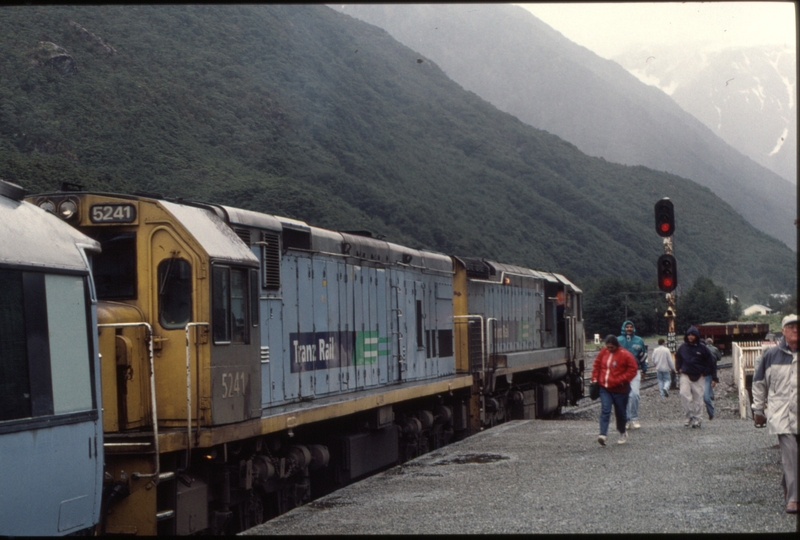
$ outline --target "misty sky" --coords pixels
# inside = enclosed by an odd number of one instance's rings
[[[756,45],[784,45],[795,48],[795,4],[791,2],[661,2],[584,4],[574,3],[544,4],[518,4],[572,41],[585,47],[605,58],[610,58],[621,52],[631,43],[669,44],[703,43],[704,47],[721,48]]]

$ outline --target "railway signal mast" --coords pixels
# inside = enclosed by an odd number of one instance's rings
[[[675,326],[675,298],[673,292],[678,285],[676,260],[673,254],[673,234],[675,229],[674,208],[672,201],[665,197],[658,201],[655,205],[655,226],[657,234],[663,238],[664,254],[660,256],[657,262],[658,284],[660,290],[666,292],[667,308],[665,315],[668,322],[668,330],[667,345],[673,355],[676,351]]]

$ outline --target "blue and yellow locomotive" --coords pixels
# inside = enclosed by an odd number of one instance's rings
[[[299,221],[225,206],[165,200],[155,197],[65,191],[29,197],[29,201],[52,212],[101,245],[102,252],[93,256],[92,273],[98,296],[97,318],[103,410],[105,473],[102,532],[124,534],[229,533],[245,529],[347,483],[510,418],[547,417],[582,396],[583,331],[579,289],[563,276],[477,259],[460,258],[401,246],[357,232],[337,232],[313,227]]]

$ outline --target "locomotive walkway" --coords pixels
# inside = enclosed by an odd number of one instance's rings
[[[798,529],[797,515],[787,515],[780,485],[780,458],[776,437],[738,417],[731,370],[722,369],[716,392],[717,415],[713,421],[704,420],[701,429],[684,428],[677,390],[667,398],[660,398],[656,385],[643,388],[640,408],[641,428],[630,433],[628,444],[618,445],[616,432],[610,428],[608,443],[604,448],[597,443],[599,403],[586,399],[556,420],[524,420],[507,423],[395,467],[298,508],[243,534],[499,534],[520,533],[737,533],[792,532]]]

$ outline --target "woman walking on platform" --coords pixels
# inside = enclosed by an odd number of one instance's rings
[[[636,376],[639,368],[636,360],[630,352],[620,346],[616,336],[609,335],[604,339],[605,346],[598,354],[593,363],[591,382],[599,384],[601,404],[599,443],[605,447],[612,406],[615,414],[617,429],[621,435],[618,444],[627,443],[626,420],[626,414],[630,383]]]

